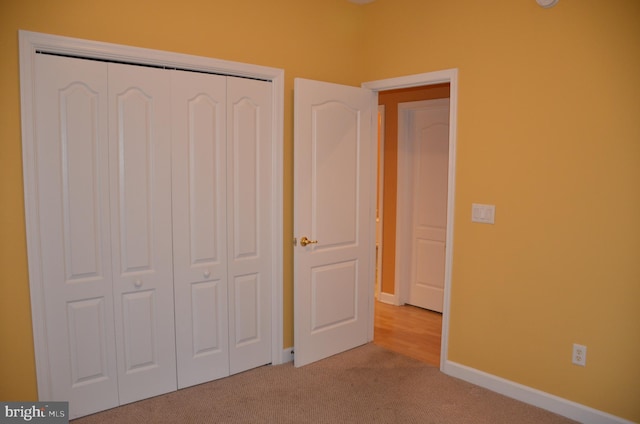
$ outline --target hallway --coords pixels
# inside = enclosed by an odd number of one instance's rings
[[[410,305],[397,306],[375,301],[374,336],[374,343],[380,346],[438,367],[440,366],[440,355],[442,320],[442,314]]]

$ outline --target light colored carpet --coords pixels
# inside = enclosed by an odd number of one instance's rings
[[[511,424],[572,423],[573,421],[442,374],[437,368],[371,344],[363,346],[304,367],[296,368],[290,363],[278,366],[266,366],[229,377],[127,405],[71,421],[75,424],[127,423],[311,423],[325,424],[348,423],[427,423]]]

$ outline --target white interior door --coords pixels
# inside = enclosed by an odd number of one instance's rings
[[[81,61],[63,57],[39,54],[35,58],[35,113],[38,118],[35,131],[37,201],[43,296],[46,325],[46,342],[51,401],[69,401],[72,418],[119,405],[115,346],[109,213],[109,176],[107,122],[108,107],[107,64],[93,61]]]
[[[119,396],[122,404],[176,390],[176,374],[172,258],[171,209],[171,140],[170,73],[160,69],[109,63],[109,116],[112,244],[114,277],[114,296]]]
[[[173,146],[172,181],[175,312],[178,387],[182,388],[229,375],[228,307],[227,303],[226,154],[226,77],[222,76],[179,71],[172,71],[172,122]]]
[[[271,362],[271,294],[273,282],[271,276],[272,255],[279,253],[272,251],[272,178],[273,172],[272,143],[272,86],[270,82],[231,77],[227,79],[227,203],[229,307],[229,349],[231,374],[266,364]]]
[[[445,249],[447,218],[447,187],[449,148],[448,144],[449,112],[449,99],[436,99],[413,104],[409,117],[410,121],[406,148],[411,151],[411,172],[412,182],[408,190],[412,193],[411,220],[411,276],[408,303],[417,306],[439,312],[443,312],[443,301],[445,273]]]
[[[294,233],[298,241],[294,249],[294,302],[295,366],[301,366],[366,343],[369,338],[370,310],[369,299],[373,290],[374,278],[373,260],[375,248],[375,174],[376,144],[372,134],[375,118],[375,93],[365,89],[300,79],[295,79]],[[310,245],[303,241],[303,236],[311,240]]]

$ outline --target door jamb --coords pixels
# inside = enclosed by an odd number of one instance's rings
[[[45,322],[43,278],[41,274],[41,257],[39,237],[39,222],[36,210],[38,189],[35,177],[35,129],[34,80],[35,56],[39,51],[65,55],[198,71],[265,80],[272,82],[272,133],[273,147],[271,153],[273,167],[272,208],[272,252],[281,252],[273,255],[271,276],[272,284],[271,315],[272,330],[271,345],[271,364],[276,365],[284,362],[283,343],[283,268],[282,263],[283,241],[283,160],[284,70],[280,69],[171,52],[93,41],[20,30],[19,35],[21,114],[25,218],[34,347],[38,395],[40,399],[50,399],[51,389],[49,370],[54,364],[48,364]]]
[[[440,364],[440,370],[443,371],[447,360],[449,332],[449,317],[451,298],[452,263],[453,255],[454,206],[455,192],[457,121],[458,75],[458,68],[444,70],[368,82],[364,82],[361,86],[376,92],[388,90],[446,83],[450,83],[449,136],[449,164],[447,184],[447,229],[445,253],[445,274],[443,308],[442,330]],[[373,339],[373,328],[374,288],[369,289],[370,331],[370,338]],[[375,215],[375,204],[371,212]]]
[[[382,262],[383,242],[382,238],[384,221],[383,217],[384,183],[384,157],[385,135],[384,131],[385,125],[385,115],[386,111],[384,105],[379,105],[377,111],[377,118],[378,156],[377,154],[378,163],[377,167],[378,171],[376,183],[377,183],[377,194],[376,209],[377,213],[376,220],[376,283],[375,296],[378,298],[383,295],[381,286],[382,274]]]

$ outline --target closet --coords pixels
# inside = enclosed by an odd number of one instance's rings
[[[42,54],[35,55],[34,130],[37,225],[44,302],[45,334],[51,400],[69,400],[72,418],[219,378],[271,362],[272,218],[271,85],[268,81]]]

